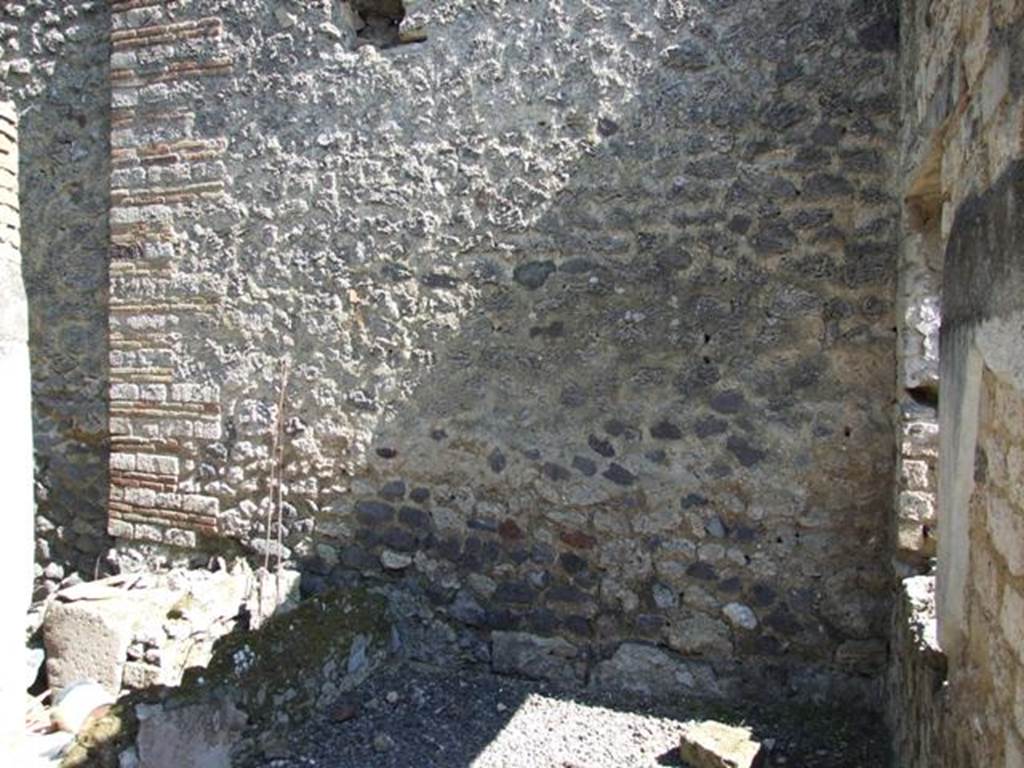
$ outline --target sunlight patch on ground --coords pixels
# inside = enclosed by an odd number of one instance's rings
[[[676,755],[681,731],[681,722],[641,714],[622,712],[538,694],[530,694],[495,738],[472,763],[473,768],[495,768],[499,766],[557,766],[561,768],[645,766],[679,765]]]

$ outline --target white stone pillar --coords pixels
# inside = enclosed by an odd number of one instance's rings
[[[0,754],[12,754],[23,731],[25,704],[25,615],[31,599],[33,552],[33,477],[30,374],[28,342],[27,302],[21,271],[18,190],[17,114],[13,104],[0,102],[0,495],[0,513],[3,519],[3,532],[0,536],[0,701]]]

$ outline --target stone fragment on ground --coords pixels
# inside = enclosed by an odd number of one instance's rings
[[[139,722],[137,753],[139,768],[231,768],[230,752],[235,740],[246,724],[246,716],[228,701],[221,701],[173,709],[159,705],[149,707],[140,705],[136,709]]]
[[[680,755],[685,764],[693,768],[761,768],[765,760],[765,750],[761,744],[753,739],[749,728],[733,726],[711,720],[691,721],[685,724],[681,736]]]

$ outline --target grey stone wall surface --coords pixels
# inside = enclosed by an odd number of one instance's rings
[[[36,473],[37,583],[51,591],[64,576],[75,572],[91,578],[103,566],[102,557],[111,543],[106,533],[108,360],[106,348],[109,181],[109,12],[105,3],[76,0],[29,0],[0,6],[0,94],[14,102],[20,116],[20,188],[23,270],[28,299]]]
[[[310,591],[359,578],[387,580],[423,597],[424,614],[473,628],[562,636],[582,660],[609,656],[623,640],[643,640],[735,671],[798,664],[872,677],[884,657],[893,432],[895,216],[888,157],[896,139],[895,20],[885,5],[861,2],[704,1],[410,3],[397,38],[421,41],[378,48],[345,3],[195,2],[179,6],[123,0],[115,5],[114,85],[115,130],[114,217],[127,239],[112,281],[112,345],[133,367],[111,392],[116,476],[110,525],[126,553],[161,544],[265,554],[275,466],[283,478],[282,556],[304,565]],[[485,659],[489,651],[463,629],[445,636],[469,655]]]

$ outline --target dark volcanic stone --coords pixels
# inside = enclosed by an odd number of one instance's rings
[[[500,473],[507,467],[507,460],[505,456],[499,449],[495,448],[488,457],[488,463],[491,469],[495,473]]]
[[[573,468],[588,477],[596,474],[597,468],[596,464],[592,460],[579,456],[574,456],[572,463]]]
[[[742,581],[737,577],[732,577],[725,579],[718,583],[717,588],[724,593],[731,594],[738,593],[742,588]]]
[[[469,591],[464,589],[458,592],[453,603],[448,610],[451,616],[461,622],[470,626],[477,627],[483,625],[486,619],[486,613]]]
[[[389,528],[382,533],[380,537],[381,542],[388,547],[399,551],[408,552],[416,551],[418,544],[418,539],[406,530],[399,528]]]
[[[361,522],[367,525],[378,525],[392,521],[394,519],[395,511],[391,505],[383,502],[368,500],[358,502],[355,506],[355,511],[357,519]]]
[[[801,625],[794,615],[784,605],[771,613],[764,621],[766,625],[780,634],[786,636],[791,636],[796,634],[800,631]]]
[[[494,598],[497,602],[519,604],[528,604],[532,602],[535,596],[535,591],[526,581],[504,581],[499,584],[494,594]]]
[[[555,270],[555,265],[550,261],[538,261],[536,262],[529,262],[515,268],[513,274],[514,280],[529,290],[534,290],[541,287]]]
[[[599,117],[597,125],[598,134],[603,137],[609,137],[614,135],[619,132],[620,128],[619,124],[610,118],[604,117]]]
[[[809,178],[804,185],[803,192],[807,199],[819,199],[853,194],[853,187],[846,177],[829,174],[818,174]]]
[[[662,449],[656,449],[651,451],[646,452],[644,456],[647,460],[655,464],[662,465],[668,465],[668,459],[666,451]]]
[[[347,567],[362,570],[370,570],[379,568],[379,563],[376,557],[366,550],[360,547],[354,546],[349,546],[342,549],[341,554],[341,563]]]
[[[681,508],[686,509],[705,506],[709,503],[707,498],[699,494],[691,493],[684,497],[681,501]]]
[[[526,621],[528,626],[535,632],[541,634],[551,634],[557,629],[559,622],[557,614],[553,611],[547,608],[536,608],[528,614]]]
[[[399,509],[398,516],[400,522],[410,527],[421,529],[429,528],[430,524],[430,515],[424,510],[409,506],[404,506]]]
[[[609,458],[615,456],[615,450],[610,441],[604,440],[592,434],[588,436],[588,445],[593,451],[604,457]]]
[[[542,467],[543,474],[550,480],[556,482],[560,482],[568,480],[572,477],[568,469],[560,465],[550,462],[546,462]]]
[[[584,570],[587,566],[587,560],[571,552],[565,552],[559,557],[559,561],[563,569],[570,574],[577,574]]]
[[[620,465],[613,462],[602,474],[605,478],[618,485],[625,486],[629,486],[636,482],[636,476]]]
[[[387,482],[380,491],[379,495],[383,498],[393,502],[404,498],[406,491],[406,486],[404,482],[400,480]]]
[[[571,615],[564,618],[562,624],[565,629],[571,633],[580,636],[586,636],[590,634],[591,630],[590,620],[584,616],[576,615]]]
[[[773,603],[776,598],[776,591],[768,585],[763,583],[756,583],[751,590],[752,596],[752,603],[758,607],[764,607]]]
[[[546,592],[546,598],[548,601],[572,604],[578,604],[588,599],[589,595],[581,590],[571,585],[554,585]]]
[[[765,458],[766,453],[750,444],[746,438],[739,436],[731,436],[728,440],[726,445],[729,451],[735,455],[743,467],[751,467],[761,462]]]
[[[325,592],[328,587],[327,580],[321,575],[309,572],[302,572],[300,582],[300,593],[303,597],[316,596]]]
[[[736,390],[728,390],[715,395],[711,398],[710,405],[713,410],[723,414],[732,414],[737,413],[744,409],[746,405],[746,400],[743,394]]]
[[[682,438],[682,431],[675,424],[664,420],[651,427],[650,433],[653,438],[663,440],[678,440]]]
[[[691,577],[703,580],[710,581],[715,580],[717,577],[714,567],[707,563],[701,562],[694,562],[686,570],[686,574]]]
[[[899,45],[899,28],[897,23],[893,18],[883,17],[876,22],[858,31],[857,36],[858,42],[869,52],[882,52],[888,50],[896,50]]]

